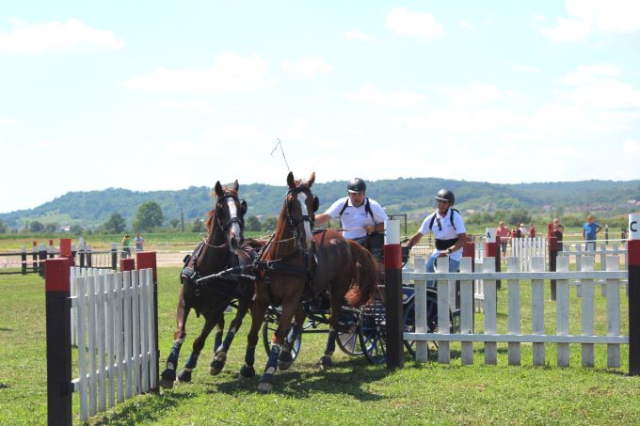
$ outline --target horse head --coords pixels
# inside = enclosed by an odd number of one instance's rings
[[[294,230],[296,236],[298,248],[310,249],[312,242],[312,230],[316,212],[319,206],[319,202],[318,197],[311,192],[311,188],[315,180],[315,171],[311,174],[310,178],[306,181],[295,180],[292,172],[290,172],[287,177],[288,190],[285,202],[288,223]]]
[[[227,186],[223,187],[218,180],[214,188],[217,198],[214,217],[215,224],[211,224],[222,232],[226,239],[225,243],[228,244],[229,250],[236,255],[244,239],[243,233],[244,227],[244,216],[247,210],[247,205],[245,200],[239,200],[238,195],[239,184],[237,180],[229,187]]]

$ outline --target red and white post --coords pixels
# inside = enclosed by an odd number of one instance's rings
[[[70,306],[70,270],[71,262],[69,258],[56,258],[46,260],[45,277],[46,299],[46,329],[47,351],[47,391],[48,425],[72,425],[72,395],[71,372],[72,364]]]
[[[385,275],[385,297],[387,344],[386,364],[388,369],[400,368],[404,365],[403,354],[403,335],[404,327],[403,320],[402,275],[402,251],[400,243],[400,224],[398,220],[387,220],[385,223],[385,240],[384,253]]]
[[[628,253],[628,282],[629,336],[629,375],[640,375],[640,214],[629,214],[629,238],[627,247]]]

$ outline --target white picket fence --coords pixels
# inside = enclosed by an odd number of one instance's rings
[[[484,343],[485,364],[497,364],[497,343],[508,342],[508,364],[521,365],[521,344],[531,342],[533,353],[533,366],[545,366],[546,343],[556,344],[558,366],[569,366],[570,344],[580,344],[582,348],[582,366],[591,366],[595,365],[594,344],[607,344],[607,368],[620,368],[620,344],[629,344],[629,337],[620,334],[621,301],[621,283],[628,277],[628,272],[619,270],[619,258],[612,256],[607,260],[607,271],[593,271],[593,257],[588,257],[583,260],[580,271],[569,272],[569,263],[566,257],[558,257],[557,272],[544,272],[544,257],[533,257],[530,272],[519,272],[520,266],[516,258],[508,258],[508,272],[496,273],[494,258],[485,258],[480,272],[471,272],[471,258],[463,258],[460,273],[429,273],[403,270],[403,281],[413,280],[416,293],[416,332],[404,332],[404,340],[416,340],[416,361],[427,362],[427,341],[438,342],[438,362],[447,364],[451,361],[450,342],[461,342],[461,362],[466,365],[474,364],[474,344]],[[426,314],[426,280],[437,280],[438,294],[438,330],[434,333],[428,333]],[[595,282],[605,282],[607,295],[606,304],[605,335],[595,335]],[[577,283],[582,285],[580,334],[570,334],[569,322],[570,314],[570,286]],[[474,332],[473,286],[476,280],[482,280],[484,287],[484,333]],[[496,280],[501,280],[508,285],[507,333],[498,333],[497,291]],[[544,281],[552,279],[557,283],[556,318],[555,325],[545,321]],[[450,288],[455,286],[455,280],[460,281],[460,333],[450,333],[449,309],[452,305]],[[521,312],[521,298],[520,293],[522,281],[531,281],[531,323],[524,327]],[[448,272],[448,259],[444,256],[440,265],[440,270]],[[555,334],[547,334],[545,330],[556,328]],[[523,329],[531,329],[530,333],[524,333]]]
[[[127,399],[158,387],[157,356],[155,337],[154,281],[152,269],[117,273],[113,271],[72,268],[71,276],[72,292],[72,337],[75,332],[75,344],[78,349],[77,353],[79,377],[73,381],[73,389],[79,393],[80,417],[82,421]]]
[[[599,250],[594,251],[585,249],[583,242],[569,243],[571,242],[563,244],[563,250],[558,252],[558,258],[563,257],[575,258],[576,270],[580,270],[581,268],[582,259],[589,256],[593,258],[600,258],[600,270],[606,270],[607,261],[607,257],[612,255],[615,256],[624,255],[625,269],[628,269],[628,263],[626,245],[624,243],[620,246],[616,243],[611,243],[611,249],[606,243],[601,243]]]

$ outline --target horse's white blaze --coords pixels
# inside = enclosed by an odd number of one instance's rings
[[[227,198],[227,202],[229,209],[230,219],[237,219],[238,215],[237,213],[237,209],[234,200],[231,198]],[[232,224],[231,235],[238,237],[240,236],[240,228],[238,223],[237,222],[233,222]]]
[[[303,215],[308,217],[309,215],[306,204],[306,198],[307,198],[305,193],[300,192],[296,195],[301,206],[301,210]],[[307,248],[311,248],[312,235],[309,221],[304,221],[305,239],[305,243]]]

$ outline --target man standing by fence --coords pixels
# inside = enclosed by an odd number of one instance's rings
[[[596,245],[597,233],[602,230],[602,226],[595,222],[593,215],[587,215],[587,222],[583,226],[583,237],[586,243],[585,250],[588,251],[596,251]]]
[[[511,232],[509,228],[505,226],[504,222],[500,220],[498,228],[496,230],[496,237],[500,237],[500,242],[502,250],[502,256],[505,257],[506,255],[506,249],[508,240],[511,236]]]

